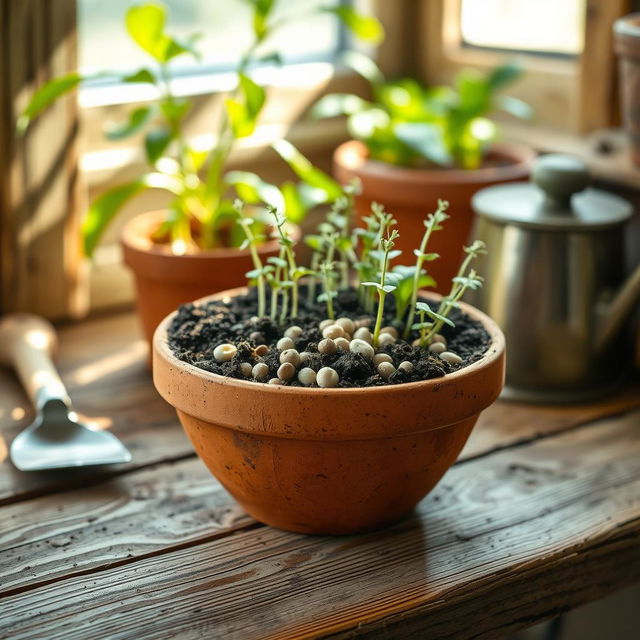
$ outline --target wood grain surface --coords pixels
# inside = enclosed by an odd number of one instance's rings
[[[133,314],[121,314],[62,329],[59,367],[79,412],[99,418],[132,448],[135,460],[130,465],[71,473],[21,474],[4,457],[0,471],[0,638],[221,638],[496,638],[618,589],[640,578],[640,395],[637,382],[606,401],[573,407],[538,407],[498,402],[484,413],[457,464],[409,518],[388,529],[367,535],[334,538],[302,536],[266,527],[247,517],[195,456],[172,411],[153,390]],[[0,372],[0,432],[6,444],[31,418],[28,406],[10,372]]]

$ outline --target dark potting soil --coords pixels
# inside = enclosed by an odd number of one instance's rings
[[[339,387],[363,387],[412,382],[439,377],[468,365],[482,357],[490,343],[490,337],[481,324],[454,308],[449,316],[456,327],[443,326],[441,333],[447,341],[447,350],[455,353],[463,359],[462,364],[449,364],[424,348],[410,346],[419,333],[413,331],[407,343],[401,339],[394,344],[375,350],[389,354],[396,368],[402,361],[409,361],[415,366],[411,374],[399,369],[386,381],[377,373],[375,365],[359,354],[339,351],[332,355],[318,353],[317,346],[322,339],[318,324],[326,318],[325,306],[306,307],[305,289],[301,288],[300,312],[297,317],[280,326],[267,318],[257,318],[257,297],[254,289],[244,296],[208,302],[202,305],[187,304],[180,307],[169,329],[169,346],[179,359],[207,371],[230,377],[247,380],[239,366],[244,362],[255,363],[264,362],[269,366],[270,377],[277,377],[280,351],[275,346],[288,326],[297,325],[303,329],[302,335],[294,341],[296,350],[310,352],[313,356],[303,365],[317,371],[322,367],[331,367],[337,371],[340,378]],[[334,302],[335,318],[347,317],[354,321],[370,317],[359,304],[355,290],[340,291]],[[214,348],[223,343],[233,343],[239,350],[229,362],[218,363],[213,356]],[[394,325],[394,300],[388,295],[383,326]],[[265,344],[271,348],[264,356],[256,357],[252,350],[260,344]],[[288,386],[303,386],[295,379],[283,383]],[[261,335],[258,340],[248,338],[254,331]]]

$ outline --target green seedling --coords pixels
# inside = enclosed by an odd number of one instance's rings
[[[452,309],[458,307],[458,303],[468,289],[476,290],[482,286],[483,278],[476,273],[475,270],[470,268],[471,262],[480,255],[487,253],[485,245],[482,241],[477,240],[471,245],[464,248],[464,252],[467,254],[461,265],[457,274],[452,280],[452,287],[448,295],[443,298],[439,306],[433,326],[429,330],[425,338],[427,345],[431,343],[435,334],[439,332],[443,325],[448,319],[447,317]]]
[[[360,286],[376,288],[378,296],[378,307],[373,337],[373,346],[377,348],[381,328],[382,328],[384,308],[385,301],[387,294],[394,292],[396,288],[394,285],[386,284],[387,271],[394,242],[399,236],[397,230],[392,230],[387,238],[383,238],[381,242],[383,255],[381,265],[380,282],[363,282]],[[391,222],[390,218],[387,223],[387,229]]]
[[[259,235],[253,234],[252,225],[253,220],[244,214],[244,206],[241,200],[234,201],[234,210],[236,211],[240,225],[245,235],[245,239],[240,248],[249,248],[254,268],[253,270],[244,275],[249,278],[255,280],[258,294],[258,316],[264,316],[266,307],[265,284],[265,277],[269,271],[262,263],[257,249],[262,239]]]
[[[334,298],[337,297],[337,292],[334,287],[335,275],[335,263],[328,259],[320,263],[320,272],[324,290],[318,297],[317,301],[326,303],[327,318],[333,320],[335,316],[333,305]]]
[[[427,303],[421,302],[416,302],[416,310],[419,315],[419,322],[412,325],[412,330],[419,330],[420,334],[419,338],[421,347],[427,347],[430,343],[428,332],[433,328],[436,323],[439,323],[440,328],[444,324],[454,327],[454,323],[447,317],[433,311]],[[431,320],[427,322],[426,317],[429,317]],[[433,335],[438,332],[434,331]]]
[[[415,250],[416,260],[410,301],[408,306],[409,310],[403,335],[404,339],[407,340],[414,322],[417,298],[420,287],[420,279],[423,273],[423,263],[439,258],[438,254],[426,252],[427,246],[432,233],[442,229],[442,223],[450,217],[445,213],[450,203],[442,200],[438,200],[438,206],[436,212],[428,215],[424,222],[425,230],[419,249]]]
[[[396,305],[395,319],[400,323],[405,321],[408,309],[411,302],[415,283],[416,266],[395,265],[387,277],[388,281],[397,288],[393,293]],[[418,289],[434,286],[436,284],[434,279],[423,269],[420,273],[418,279]]]

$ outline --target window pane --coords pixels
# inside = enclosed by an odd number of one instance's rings
[[[576,55],[582,52],[585,14],[585,0],[461,0],[461,30],[463,42],[474,46],[555,54]]]
[[[244,0],[163,0],[169,10],[167,31],[172,34],[181,37],[197,32],[203,34],[198,47],[203,54],[203,63],[208,68],[222,71],[231,68],[252,41],[250,9]],[[85,73],[103,69],[126,70],[149,63],[149,57],[128,38],[124,25],[124,16],[128,7],[135,4],[134,0],[78,0],[79,14],[79,49],[80,67]],[[304,17],[279,30],[271,41],[273,50],[277,49],[287,62],[331,60],[340,48],[342,33],[337,19],[331,14],[323,13],[309,17]],[[284,16],[304,16],[318,7],[339,4],[339,0],[279,0],[272,19]],[[175,68],[181,67],[186,74],[195,64],[187,55],[174,61]]]

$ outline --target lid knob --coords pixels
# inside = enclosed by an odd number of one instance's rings
[[[588,186],[590,179],[589,171],[585,163],[576,157],[564,154],[549,154],[541,157],[535,162],[532,174],[532,180],[545,194],[544,210],[557,211],[563,209],[570,214],[570,203],[572,195],[584,190]]]

